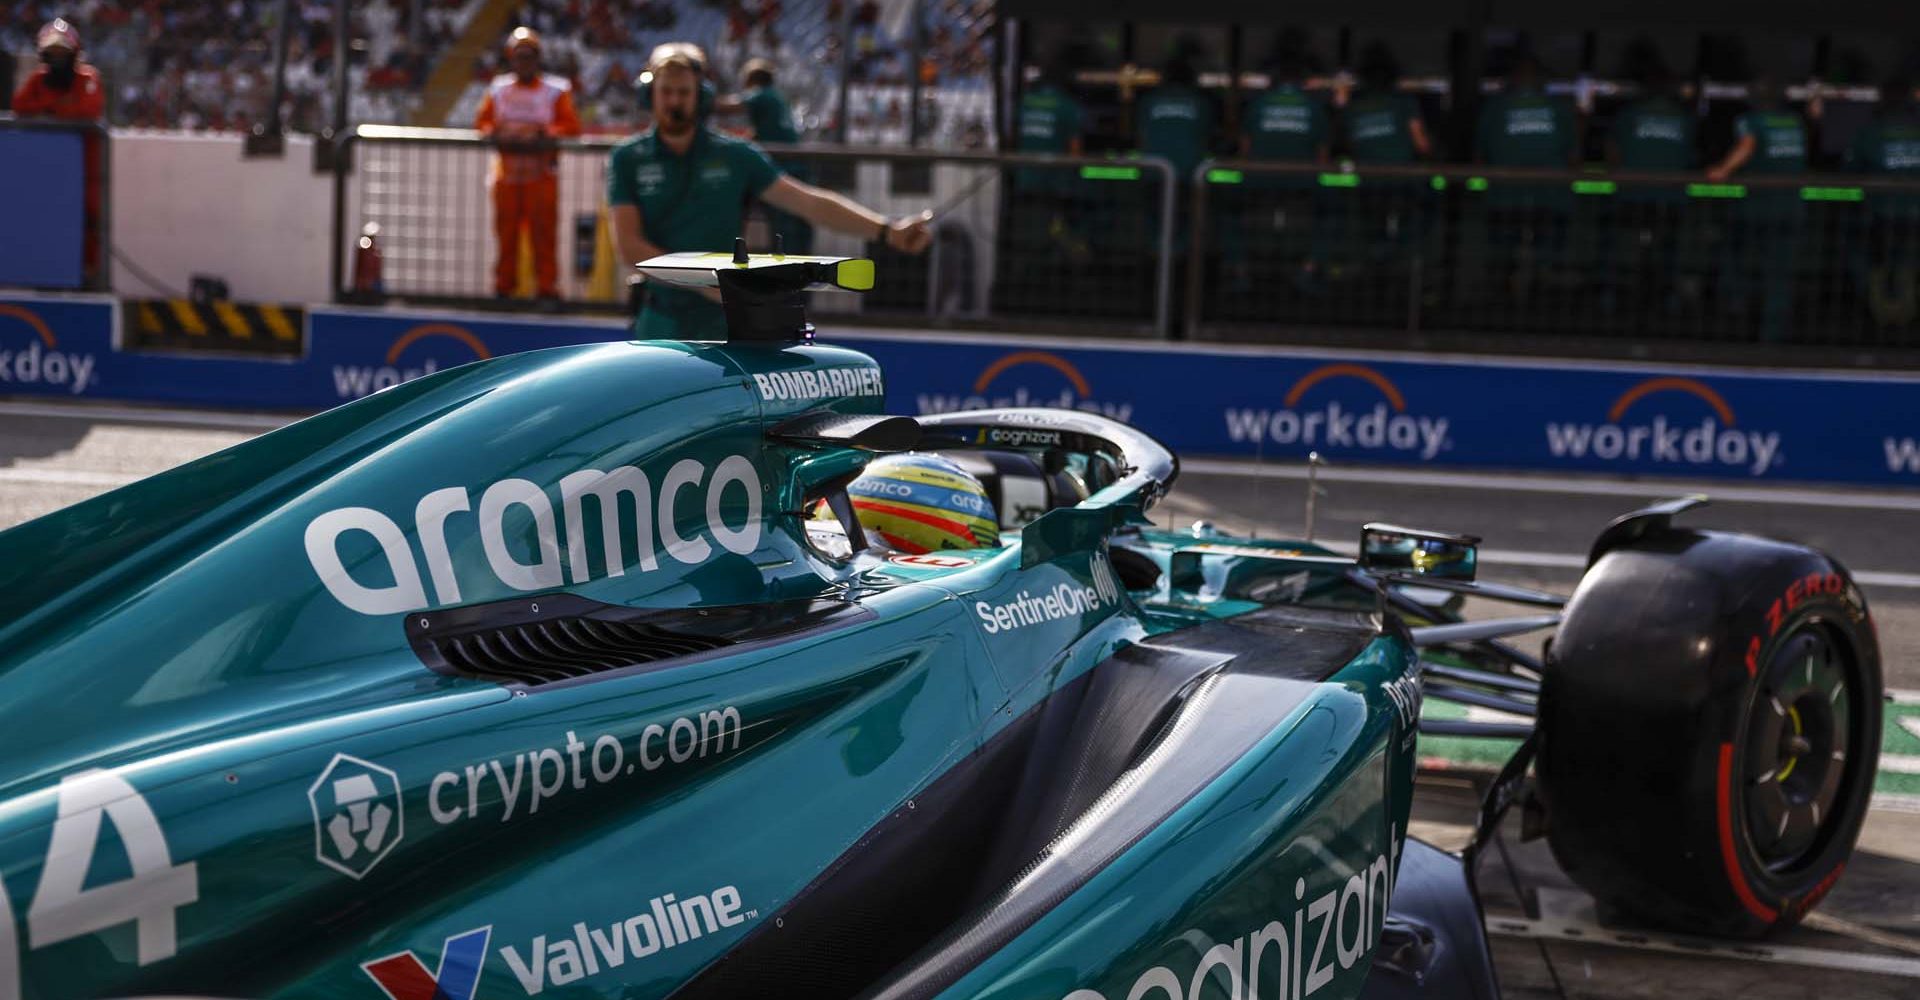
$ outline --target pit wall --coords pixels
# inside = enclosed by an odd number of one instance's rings
[[[313,138],[289,134],[284,157],[243,158],[243,137],[132,129],[113,130],[110,200],[113,244],[121,257],[111,264],[112,289],[125,297],[172,297],[185,292],[193,275],[209,275],[225,280],[236,302],[321,302],[329,298],[333,181],[331,174],[313,172]]]
[[[826,327],[820,339],[868,351],[885,366],[890,410],[909,414],[992,406],[1063,406],[1099,412],[1139,426],[1183,454],[1296,460],[1315,450],[1332,460],[1367,463],[1887,485],[1920,485],[1920,375],[1781,373],[1681,366],[1611,365],[1536,359],[1429,358],[1402,354],[1153,344]],[[109,297],[0,296],[0,395],[136,401],[202,407],[306,411],[322,410],[421,375],[505,353],[624,338],[628,325],[617,321],[512,318],[437,312],[317,307],[309,312],[305,355],[281,360],[120,350],[121,306]]]

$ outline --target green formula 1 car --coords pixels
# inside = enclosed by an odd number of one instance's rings
[[[1474,581],[1474,538],[1370,526],[1356,560],[1311,544],[1152,530],[1146,514],[1175,482],[1178,460],[1149,436],[1097,415],[1044,409],[885,417],[883,374],[866,355],[811,343],[801,300],[809,288],[871,286],[870,262],[718,255],[663,257],[645,266],[655,280],[719,286],[732,328],[728,343],[613,343],[499,357],[407,383],[0,534],[0,1000],[110,996],[279,996],[422,1000],[527,997],[991,997],[1050,1000],[1496,996],[1472,878],[1474,853],[1512,803],[1523,802],[1571,874],[1611,908],[1695,932],[1754,936],[1796,921],[1833,885],[1858,835],[1878,745],[1880,677],[1874,634],[1858,589],[1833,559],[1800,546],[1673,525],[1686,500],[1625,516],[1603,532],[1571,599]],[[877,453],[935,452],[973,471],[1005,517],[999,545],[907,555],[869,544],[846,488]],[[1447,855],[1406,835],[1420,731],[1526,738],[1488,796],[1474,848]],[[1535,721],[1421,721],[1422,697],[1443,697]],[[1528,605],[1517,618],[1463,622],[1452,610],[1462,594]],[[1553,628],[1542,659],[1503,640]]]

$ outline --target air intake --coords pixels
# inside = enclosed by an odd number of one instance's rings
[[[841,601],[807,600],[758,605],[676,610],[636,609],[606,605],[563,593],[534,598],[408,615],[406,628],[412,647],[428,667],[440,673],[523,687],[539,686],[636,669],[658,669],[741,647],[789,640],[807,632],[871,615],[857,605]]]

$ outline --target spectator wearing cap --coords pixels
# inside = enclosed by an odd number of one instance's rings
[[[580,135],[581,127],[567,79],[541,73],[540,38],[531,28],[517,27],[505,45],[512,70],[492,80],[475,119],[477,129],[500,144],[491,179],[497,246],[495,292],[498,299],[511,296],[518,277],[522,231],[529,233],[538,297],[548,303],[558,299],[558,268],[556,254],[558,205],[557,154],[552,145],[553,139]]]
[[[100,122],[105,112],[105,92],[97,70],[81,60],[82,46],[79,31],[63,18],[55,18],[38,31],[35,45],[41,64],[12,95],[13,113],[23,118],[43,117],[76,122]],[[90,286],[99,272],[101,253],[97,225],[102,205],[102,161],[101,136],[85,135],[83,152],[85,225],[83,239],[83,270]]]
[[[753,141],[760,143],[793,144],[800,139],[789,101],[776,86],[773,63],[763,58],[755,58],[747,61],[741,68],[740,93],[719,100],[716,107],[723,112],[740,113],[746,116]],[[785,252],[802,255],[812,253],[813,229],[801,218],[768,206],[767,211],[772,232]],[[775,157],[774,162],[790,176],[802,181],[811,180],[806,162],[792,158]]]

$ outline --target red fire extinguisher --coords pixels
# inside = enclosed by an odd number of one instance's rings
[[[353,289],[357,297],[376,298],[384,296],[383,261],[378,245],[380,226],[378,222],[367,222],[358,240],[354,256]]]

